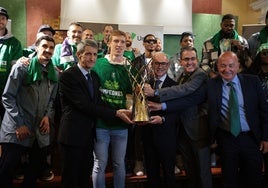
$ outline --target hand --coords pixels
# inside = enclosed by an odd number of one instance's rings
[[[40,123],[39,128],[40,126],[40,133],[43,134],[48,134],[50,131],[50,125],[48,116],[47,116],[43,117],[43,118]]]
[[[20,126],[20,127],[16,129],[16,135],[18,140],[21,141],[22,141],[28,137],[32,136],[31,135],[31,133],[29,129],[26,125],[24,125]]]
[[[210,146],[211,149],[216,149],[218,145],[215,141],[214,144],[213,142]]]
[[[124,121],[124,122],[128,124],[132,124],[134,123],[131,119],[132,114],[132,110],[122,109],[118,110],[116,112],[116,117],[118,117]]]
[[[149,97],[153,97],[155,92],[155,90],[151,88],[151,85],[147,83],[145,83],[143,89],[145,95]]]
[[[148,101],[148,106],[150,111],[157,111],[162,109],[162,107],[161,103],[151,102],[153,101]]]
[[[243,46],[239,40],[236,40],[232,39],[231,42],[232,45],[235,46],[240,50],[244,50],[244,44]]]
[[[260,147],[260,151],[262,151],[262,153],[267,153],[268,151],[268,141],[261,141]]]
[[[18,62],[24,65],[28,66],[30,63],[30,58],[24,57],[24,56],[20,58],[19,58],[17,62]]]
[[[163,122],[162,121],[162,117],[158,115],[156,116],[151,116],[150,119],[150,124],[162,124]]]
[[[216,77],[218,74],[215,72],[211,71],[209,74],[209,77],[212,78]]]

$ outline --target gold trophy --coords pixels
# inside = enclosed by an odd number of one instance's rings
[[[128,74],[132,84],[133,95],[128,95],[126,96],[127,100],[126,101],[127,107],[128,109],[132,109],[132,120],[136,123],[145,123],[150,121],[148,105],[147,104],[147,99],[143,91],[143,89],[144,83],[148,82],[150,78],[150,73],[151,73],[148,68],[150,62],[146,65],[144,65],[139,68],[135,67],[135,65],[132,65],[127,59],[126,61],[125,66],[128,72]]]

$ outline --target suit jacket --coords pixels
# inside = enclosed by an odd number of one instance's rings
[[[159,90],[160,98],[161,101],[165,101],[178,98],[183,98],[181,97],[187,96],[193,93],[200,88],[207,78],[207,74],[200,68],[199,68],[190,75],[190,76],[186,81],[185,83],[181,84],[168,88],[164,88]],[[184,109],[178,113],[179,122],[184,128],[188,136],[193,140],[197,140],[199,139],[201,135],[206,134],[207,136],[207,131],[208,131],[206,127],[207,125],[202,126],[200,125],[199,127],[199,117],[207,114],[203,104],[201,105],[193,105]],[[179,74],[179,81],[182,76],[182,72],[180,76]]]
[[[60,98],[61,96],[62,114],[61,123],[59,133],[59,142],[63,144],[75,146],[86,146],[91,143],[92,139],[92,135],[95,127],[95,122],[97,117],[109,119],[115,116],[115,110],[111,109],[100,104],[99,82],[98,77],[95,72],[91,71],[91,75],[93,83],[94,89],[94,98],[91,97],[89,91],[86,78],[78,67],[79,66],[75,66],[70,68],[63,72],[60,78],[59,86]]]
[[[153,142],[163,148],[167,147],[167,144],[171,145],[169,147],[173,147],[172,143],[176,144],[176,122],[175,124],[176,114],[174,113],[166,114],[165,111],[157,111],[155,112],[151,112],[150,115],[157,115],[164,116],[165,118],[165,123],[160,125],[144,125],[143,129],[143,133],[144,137],[148,137],[146,138],[147,140],[149,135],[153,137],[149,139],[153,139]],[[177,83],[169,77],[167,76],[163,83],[161,88],[167,87],[171,87]],[[157,102],[159,99],[155,97],[150,97],[152,98],[148,98],[148,100]],[[153,82],[150,82],[153,88]]]
[[[261,140],[268,141],[268,104],[265,97],[265,94],[261,86],[261,83],[258,77],[253,75],[248,75],[238,74],[242,90],[244,101],[244,105],[247,121],[251,131],[252,131],[258,145]],[[183,109],[188,106],[202,102],[208,99],[208,103],[209,111],[208,110],[209,117],[209,122],[213,135],[212,135],[214,139],[214,134],[217,128],[223,128],[223,122],[221,118],[222,89],[223,82],[220,76],[208,80],[208,82],[197,91],[188,97],[167,102],[167,107],[170,112],[179,110]]]
[[[202,84],[207,78],[207,76],[205,72],[200,68],[198,68],[189,78],[185,84],[179,85],[174,86],[170,88],[164,88],[159,90],[159,94],[160,100],[161,102],[179,98],[186,96],[196,91]]]

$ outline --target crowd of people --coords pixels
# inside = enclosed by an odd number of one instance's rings
[[[0,161],[0,188],[13,188],[13,178],[23,179],[22,188],[35,188],[37,179],[50,181],[54,176],[51,166],[53,162],[53,150],[58,146],[60,157],[62,184],[63,188],[106,188],[105,175],[108,164],[112,166],[114,188],[124,188],[126,175],[147,176],[149,188],[176,188],[176,175],[183,167],[186,172],[186,188],[213,188],[211,169],[211,153],[216,152],[222,169],[222,184],[224,188],[260,188],[268,186],[268,35],[268,11],[265,18],[266,26],[247,40],[237,33],[235,17],[231,14],[224,15],[220,24],[222,29],[203,43],[202,58],[198,58],[194,42],[195,35],[188,31],[181,34],[179,43],[181,47],[175,55],[170,57],[163,52],[161,40],[151,33],[143,37],[144,53],[132,46],[133,36],[130,32],[115,30],[109,24],[103,28],[103,41],[94,41],[94,31],[74,21],[69,25],[66,37],[61,44],[56,44],[53,38],[55,31],[50,25],[41,25],[37,32],[35,44],[23,49],[20,42],[6,28],[9,16],[6,8],[0,7],[0,90],[1,94]],[[137,115],[135,109],[143,116],[149,115],[148,120],[134,120]],[[144,102],[145,111],[140,107]],[[18,176],[18,168],[21,172],[22,176]]]

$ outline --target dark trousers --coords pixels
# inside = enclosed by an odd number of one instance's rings
[[[64,188],[89,188],[91,184],[90,183],[90,176],[92,172],[93,160],[93,146],[85,147],[77,147],[61,144],[60,145],[60,150],[62,154],[62,184]]]
[[[176,133],[175,128],[170,130],[171,131],[160,133],[162,132],[160,127],[150,127],[142,127],[142,137],[144,150],[145,162],[146,169],[148,181],[148,188],[161,188],[159,187],[167,188],[176,188],[176,182],[174,170],[176,159]],[[161,178],[160,174],[161,170],[161,166],[163,171],[164,177],[164,183],[160,182]],[[159,129],[158,131],[153,129]],[[160,185],[163,184],[163,186]],[[163,125],[158,125],[161,126]]]
[[[195,144],[190,138],[187,134],[183,127],[181,126],[179,129],[179,137],[178,135],[179,142],[178,146],[179,150],[182,155],[183,162],[186,173],[188,179],[187,184],[187,188],[197,188],[201,187],[200,172],[200,165],[198,152],[198,148]]]
[[[242,133],[235,137],[229,132],[224,130],[218,129],[217,134],[217,140],[220,154],[222,169],[223,180],[224,188],[236,188],[240,187],[247,188],[262,188],[262,154],[259,148],[259,144],[257,144],[252,133]]]
[[[266,154],[263,154],[264,166],[265,171],[264,172],[264,187],[267,188],[268,188],[268,153],[264,153]]]
[[[45,159],[46,152],[46,148],[39,148],[38,143],[35,141],[32,147],[33,148],[27,148],[23,146],[16,144],[10,143],[6,143],[2,144],[2,155],[0,159],[0,187],[3,188],[12,188],[13,186],[13,179],[15,171],[17,165],[20,161],[22,153],[26,151],[27,149],[29,152],[29,164],[25,170],[24,179],[22,185],[23,188],[32,188],[36,187],[36,181],[40,174],[40,173],[44,167],[44,163],[45,162],[41,161]]]

